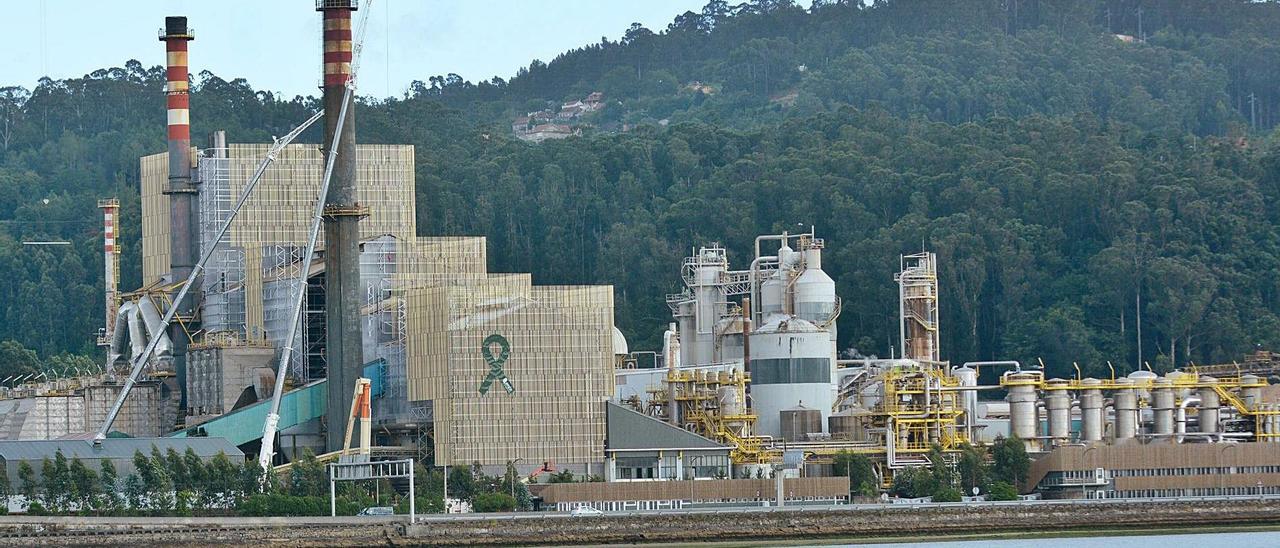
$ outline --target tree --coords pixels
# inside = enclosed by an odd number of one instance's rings
[[[172,481],[175,491],[179,492],[192,489],[192,484],[191,480],[184,457],[171,447],[167,449],[164,455],[164,465]]]
[[[1018,490],[1012,485],[1003,481],[997,481],[990,486],[989,493],[989,500],[998,501],[1009,501],[1018,500],[1019,496]]]
[[[957,462],[961,489],[964,494],[974,493],[974,488],[980,488],[986,485],[987,474],[986,450],[967,444],[962,445]]]
[[[103,495],[103,507],[109,511],[114,511],[119,505],[121,501],[120,491],[121,487],[116,469],[111,459],[104,458],[100,462],[100,470],[99,474],[100,490]]]
[[[94,471],[90,469],[78,458],[73,458],[69,466],[69,484],[74,488],[70,490],[74,497],[77,509],[83,512],[98,509],[102,492],[98,476]]]
[[[20,493],[28,505],[36,501],[38,492],[38,484],[34,470],[27,461],[20,461],[18,471],[18,476],[20,484]]]
[[[1027,478],[1030,465],[1030,459],[1026,452],[1025,443],[1015,436],[1015,437],[997,439],[992,446],[992,457],[991,478],[998,482],[1004,482],[1014,486],[1021,485]]]
[[[547,483],[572,483],[576,481],[573,472],[567,469],[547,475]]]
[[[452,467],[449,471],[448,484],[450,497],[457,499],[471,501],[476,494],[476,481],[471,469],[464,466]]]
[[[910,467],[898,471],[894,476],[891,491],[895,497],[914,498],[931,496],[937,489],[937,484],[930,470],[923,467]]]
[[[142,476],[150,503],[148,507],[152,510],[158,512],[166,512],[174,508],[176,491],[174,480],[167,466],[168,461],[158,448],[153,445],[150,458],[143,457],[148,461],[147,473]]]
[[[932,465],[930,471],[935,489],[948,488],[954,487],[955,481],[955,472],[942,450],[941,446],[935,443],[931,445],[928,455],[929,460]]]
[[[301,458],[294,463],[290,470],[289,493],[296,496],[328,496],[328,481],[324,465],[320,463],[310,449],[306,449]]]
[[[516,500],[508,494],[502,493],[484,493],[475,496],[473,500],[473,509],[477,512],[485,513],[490,512],[496,512],[513,511],[516,507]]]
[[[38,374],[41,367],[40,362],[35,352],[12,340],[0,341],[0,378]]]
[[[846,451],[842,451],[837,453],[833,459],[833,475],[848,477],[850,481],[850,491],[851,495],[867,497],[873,497],[879,492],[878,481],[874,471],[874,466],[870,459],[864,455],[854,453]]]
[[[241,484],[239,480],[240,471],[225,453],[220,452],[210,460],[207,467],[206,484],[204,491],[206,499],[200,504],[206,508],[211,507],[222,508],[227,506],[244,492],[237,489]]]
[[[932,502],[962,502],[962,495],[959,490],[953,487],[940,487],[932,493]]]
[[[187,489],[191,491],[194,497],[191,503],[204,508],[210,499],[208,493],[210,480],[202,460],[192,447],[188,447],[182,456],[188,479]]]

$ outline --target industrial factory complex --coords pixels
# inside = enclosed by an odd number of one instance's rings
[[[760,500],[843,501],[849,497],[850,483],[832,472],[837,454],[852,453],[870,457],[880,487],[908,468],[954,466],[962,449],[1016,436],[1034,460],[1021,492],[1048,498],[1113,498],[1280,493],[1280,396],[1267,381],[1277,372],[1270,354],[1260,353],[1241,364],[1156,373],[1143,369],[1102,378],[1046,378],[1042,366],[1013,362],[949,363],[939,338],[939,257],[927,251],[902,256],[899,272],[883,272],[884,283],[898,285],[899,333],[894,359],[840,357],[836,322],[846,307],[824,267],[824,239],[814,230],[757,236],[751,256],[733,256],[719,244],[701,242],[669,280],[684,289],[667,297],[671,318],[660,349],[632,349],[615,325],[612,286],[539,286],[527,274],[488,272],[485,238],[418,236],[413,146],[357,144],[358,111],[351,95],[354,0],[316,2],[324,27],[324,114],[322,144],[240,143],[221,130],[192,140],[188,104],[188,49],[195,38],[184,17],[169,17],[159,35],[167,53],[168,150],[140,158],[142,226],[121,225],[117,200],[102,196],[107,284],[102,345],[108,358],[101,373],[0,389],[0,459],[36,460],[62,447],[95,446],[103,459],[128,460],[118,454],[153,438],[166,447],[195,446],[203,458],[216,449],[280,467],[309,451],[335,461],[343,453],[360,378],[369,380],[371,457],[528,472],[565,470],[603,482],[553,485],[533,491],[548,507],[568,509],[587,504],[606,510],[662,508]],[[143,287],[118,289],[121,230],[141,233]]]

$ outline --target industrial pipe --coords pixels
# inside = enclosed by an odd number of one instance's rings
[[[138,310],[141,315],[145,327],[150,337],[160,338],[155,351],[159,359],[172,358],[172,342],[161,319],[161,316],[154,302],[149,295],[138,299]]]
[[[1177,442],[1182,443],[1187,432],[1186,427],[1186,409],[1189,405],[1194,404],[1199,405],[1201,401],[1198,396],[1190,396],[1183,399],[1179,405],[1177,411],[1176,426]]]

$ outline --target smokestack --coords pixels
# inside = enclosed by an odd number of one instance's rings
[[[194,39],[186,17],[172,16],[165,18],[165,27],[159,32],[159,40],[165,43],[167,64],[165,89],[167,108],[168,184],[164,191],[170,201],[170,282],[176,284],[186,280],[193,269],[199,248],[197,225],[197,191],[192,178],[192,160],[190,136],[188,67],[188,42]],[[171,366],[176,376],[164,379],[169,397],[178,396],[180,409],[185,408],[185,356],[188,330],[194,331],[190,322],[194,316],[192,292],[180,302],[175,302],[171,305],[177,308],[176,321],[169,326],[168,333],[173,345]],[[175,285],[174,294],[175,300],[178,289]]]
[[[190,138],[188,71],[188,41],[195,39],[187,27],[187,17],[167,17],[159,39],[165,43],[167,60],[166,83],[168,159],[168,185],[164,192],[170,199],[170,259],[172,282],[180,282],[190,273],[198,253],[198,245],[193,227],[196,190],[192,183],[192,162]]]
[[[317,10],[322,13],[324,38],[323,97],[325,116],[324,154],[327,162],[332,154],[337,154],[324,208],[326,324],[325,354],[328,372],[327,430],[326,445],[329,451],[342,449],[345,441],[341,418],[350,415],[354,384],[361,375],[364,360],[359,313],[359,221],[368,212],[356,200],[356,154],[354,100],[347,101],[346,88],[350,78],[353,55],[352,14],[357,8],[357,0],[316,0]],[[338,120],[345,106],[346,110],[337,150],[329,150],[338,129]]]
[[[103,210],[104,234],[104,250],[105,328],[103,342],[108,344],[113,333],[117,312],[117,306],[119,271],[119,249],[116,245],[119,207],[119,199],[112,198],[98,201],[98,207]]]

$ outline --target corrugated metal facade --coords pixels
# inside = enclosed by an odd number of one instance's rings
[[[412,146],[359,145],[358,197],[370,214],[361,224],[361,282],[365,289],[362,316],[365,361],[384,360],[385,394],[374,402],[374,415],[379,424],[419,422],[426,407],[434,411],[436,458],[456,463],[502,464],[519,457],[528,462],[597,463],[604,459],[605,403],[613,395],[612,355],[613,287],[534,287],[528,274],[488,274],[484,237],[416,237],[413,150]],[[308,267],[301,254],[323,171],[323,157],[314,145],[291,145],[280,154],[233,225],[226,245],[241,259],[218,267],[229,273],[217,301],[220,326],[250,341],[264,336],[278,346],[289,319],[290,289]],[[144,280],[151,282],[168,271],[168,199],[163,194],[168,156],[161,154],[142,158]],[[226,210],[201,212],[201,232],[213,231],[229,212],[230,197],[238,196],[268,146],[231,144],[226,158],[201,158],[202,193],[218,192],[202,202]],[[494,333],[509,340],[511,354],[504,367],[516,390],[509,395],[498,382],[483,396],[477,389],[491,368],[481,352],[481,342]],[[294,346],[306,349],[289,368],[305,381],[310,343],[305,324]]]
[[[259,185],[232,226],[228,242],[233,246],[251,249],[269,245],[287,245],[304,246],[324,169],[323,156],[315,145],[289,145],[278,154],[276,162],[266,171]],[[358,145],[358,198],[371,212],[360,224],[361,239],[387,234],[410,240],[417,234],[414,214],[413,147],[405,145]],[[168,271],[168,197],[161,193],[167,179],[167,152],[141,158],[143,221],[144,283],[150,283]],[[199,162],[227,162],[227,168],[218,170],[227,174],[226,189],[230,196],[237,197],[268,149],[267,144],[230,144],[227,159],[202,158]],[[323,234],[317,246],[323,250]],[[206,181],[201,184],[216,184],[222,181]]]
[[[462,280],[449,286],[411,290],[407,293],[409,399],[434,401],[436,459],[456,464],[476,463],[498,465],[514,459],[568,463],[600,462],[603,458],[605,423],[604,404],[612,395],[612,290],[611,286],[531,287],[528,275],[507,274]],[[501,367],[515,388],[511,394],[495,381],[483,395],[479,388],[493,369],[483,353],[483,342],[492,335],[501,335],[510,345],[510,354]],[[491,345],[491,355],[500,355],[496,345]]]

